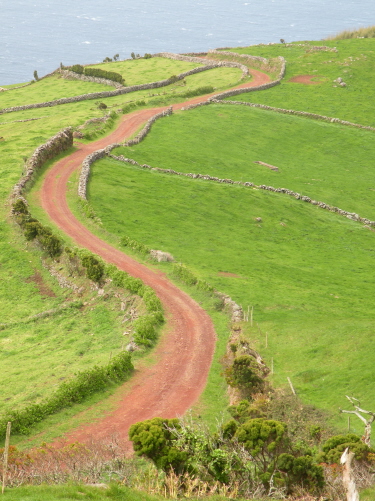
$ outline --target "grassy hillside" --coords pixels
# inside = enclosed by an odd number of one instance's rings
[[[241,49],[232,49],[237,52],[265,57],[272,57],[276,55],[283,55],[287,62],[285,78],[280,85],[269,90],[257,93],[249,93],[234,97],[238,100],[242,100],[278,107],[311,112],[338,118],[360,124],[374,126],[374,107],[372,78],[375,67],[375,39],[353,39],[317,42],[300,42],[295,44],[263,46],[253,46]],[[289,81],[299,75],[311,75],[316,85],[304,85]],[[344,88],[333,81],[340,77],[348,85]],[[318,49],[322,46],[328,49]]]
[[[92,365],[106,363],[112,355],[123,348],[124,340],[123,333],[126,329],[122,323],[124,313],[120,310],[121,301],[114,291],[102,297],[94,290],[90,290],[90,284],[78,280],[77,288],[83,287],[84,291],[77,292],[59,286],[58,282],[43,265],[41,259],[49,265],[53,265],[58,273],[64,273],[63,264],[53,263],[31,244],[27,243],[10,217],[10,207],[5,204],[1,209],[1,222],[0,311],[1,315],[0,336],[0,355],[3,370],[0,379],[2,386],[6,381],[6,388],[0,400],[0,413],[39,401],[49,395],[60,382],[67,379],[79,370],[84,370]],[[90,129],[91,138],[104,133],[115,127],[123,107],[142,98],[143,103],[158,99],[162,102],[167,102],[171,95],[193,90],[202,85],[211,85],[217,88],[226,88],[237,83],[241,75],[240,69],[220,68],[188,77],[184,85],[180,82],[164,88],[106,99],[107,110],[101,112],[96,101],[87,101],[55,107],[4,114],[0,116],[0,148],[3,160],[0,168],[2,179],[0,191],[2,199],[6,200],[13,186],[19,179],[24,169],[25,162],[35,149],[64,127],[69,126],[77,127],[90,118],[101,117],[106,113],[112,112],[112,118],[95,132]],[[37,102],[103,90],[112,90],[107,86],[93,83],[63,80],[54,75],[24,88],[0,93],[0,108]],[[158,58],[154,60],[137,60],[119,64],[124,66],[124,73],[132,75],[126,83],[144,83],[177,74],[197,65]],[[32,213],[46,225],[50,223],[31,196]],[[45,424],[36,428],[40,433],[46,428],[54,429],[58,433],[57,423],[58,417],[47,419]],[[83,410],[84,406],[80,405],[71,411],[64,412],[63,420],[71,426],[70,417],[75,412]]]

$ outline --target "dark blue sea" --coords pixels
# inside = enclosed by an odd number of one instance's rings
[[[64,65],[99,62],[118,53],[121,59],[129,58],[132,51],[142,54],[163,51],[179,52],[204,51],[210,48],[251,45],[260,43],[279,42],[281,37],[287,41],[319,40],[343,30],[356,28],[375,24],[375,0],[168,0],[0,0],[0,86],[32,80],[34,69],[41,76],[57,68],[61,61]]]

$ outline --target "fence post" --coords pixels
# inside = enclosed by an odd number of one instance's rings
[[[3,477],[2,490],[2,494],[4,494],[4,492],[6,484],[6,480],[8,464],[9,443],[10,443],[11,422],[8,422],[7,425],[6,436],[4,452],[3,467]]]

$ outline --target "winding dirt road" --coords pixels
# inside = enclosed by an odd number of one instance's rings
[[[85,157],[94,151],[103,148],[109,144],[123,141],[134,133],[141,125],[155,114],[167,108],[159,108],[140,111],[124,116],[117,129],[106,137],[87,145],[79,144],[75,152],[54,164],[45,177],[40,193],[41,205],[53,222],[75,241],[77,245],[88,249],[119,268],[140,279],[155,290],[164,307],[167,323],[166,332],[155,350],[156,362],[153,366],[137,370],[134,377],[122,386],[122,396],[117,408],[106,417],[69,433],[63,439],[68,442],[78,441],[83,442],[108,438],[116,433],[125,438],[132,423],[158,416],[170,418],[182,415],[197,401],[205,386],[214,351],[216,337],[212,321],[206,312],[193,300],[169,281],[164,274],[152,270],[134,260],[88,231],[74,216],[68,207],[66,197],[68,181],[73,172],[79,169]],[[269,82],[269,76],[252,69],[253,80],[237,87],[257,86]],[[186,105],[201,102],[207,99],[206,95],[172,106],[175,111]]]

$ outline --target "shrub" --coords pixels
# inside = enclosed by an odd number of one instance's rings
[[[84,68],[83,66],[79,64],[76,64],[70,67],[70,71],[72,71],[78,74],[83,74],[84,72]]]
[[[87,77],[88,76],[107,79],[122,84],[124,84],[124,80],[121,74],[120,74],[116,72],[106,71],[99,68],[84,68],[84,73]]]
[[[322,449],[323,452],[319,455],[319,461],[331,464],[339,464],[341,456],[347,447],[355,454],[355,458],[359,461],[369,461],[369,454],[375,453],[375,450],[369,447],[361,441],[361,440],[356,434],[349,434],[343,435],[337,435],[330,438],[323,444]]]
[[[37,70],[34,70],[34,74],[33,74],[35,81],[38,81],[39,79],[38,75]]]
[[[145,53],[144,58],[144,59],[148,59],[152,58],[152,55],[148,53]]]
[[[170,84],[177,82],[179,80],[178,76],[174,75],[170,76],[168,79]]]
[[[231,367],[227,368],[225,371],[225,377],[228,385],[241,389],[255,391],[261,389],[263,385],[263,380],[260,374],[258,365],[255,359],[248,355],[241,355],[235,359]]]
[[[287,453],[283,453],[278,457],[277,467],[284,480],[289,493],[293,492],[293,487],[297,485],[301,486],[301,487],[310,491],[316,491],[320,489],[324,486],[324,474],[322,466],[316,464],[311,456],[303,456],[295,457],[291,454]]]
[[[179,474],[184,471],[185,463],[187,459],[187,454],[178,450],[177,448],[173,447],[173,440],[174,436],[170,430],[172,428],[179,429],[179,423],[178,419],[164,419],[156,417],[152,419],[137,423],[131,426],[129,432],[129,438],[133,443],[133,447],[136,454],[145,456],[153,460],[157,467],[166,470],[172,469]]]
[[[84,255],[82,258],[82,264],[86,269],[86,274],[88,278],[96,282],[100,282],[101,279],[104,273],[104,264],[92,255]]]

